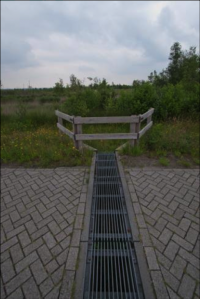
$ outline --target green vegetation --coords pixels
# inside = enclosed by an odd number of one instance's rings
[[[199,57],[196,53],[196,49],[192,47],[187,51],[182,51],[180,43],[175,43],[171,48],[168,67],[159,74],[155,71],[150,74],[148,81],[133,81],[133,85],[109,85],[106,79],[101,79],[88,77],[90,85],[86,86],[77,78],[73,75],[70,76],[70,85],[64,86],[62,78],[57,82],[53,88],[43,89],[36,89],[30,88],[26,90],[15,89],[11,90],[1,90],[1,158],[4,163],[18,163],[30,166],[44,166],[48,167],[59,166],[89,165],[92,155],[90,151],[79,152],[75,150],[71,139],[64,135],[59,133],[56,127],[57,118],[54,113],[56,109],[71,115],[90,116],[109,116],[141,114],[153,106],[155,110],[153,117],[154,125],[141,139],[139,145],[133,148],[128,145],[121,149],[121,155],[136,156],[145,155],[158,158],[160,164],[168,166],[170,154],[179,159],[181,166],[189,167],[188,156],[195,164],[199,165],[199,127],[198,123],[199,111]],[[83,125],[83,133],[102,133],[129,132],[129,124],[116,124],[108,125]],[[99,140],[86,142],[100,151],[113,151],[127,140]],[[65,125],[71,130],[71,125],[66,122]]]

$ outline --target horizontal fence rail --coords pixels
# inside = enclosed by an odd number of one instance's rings
[[[128,139],[132,146],[138,145],[140,137],[145,134],[146,131],[150,129],[153,124],[152,117],[153,112],[154,114],[154,108],[151,108],[145,113],[141,115],[122,116],[116,117],[89,117],[71,116],[56,110],[55,113],[58,117],[58,121],[57,126],[59,130],[67,135],[74,140],[74,145],[77,149],[81,149],[84,147],[94,150],[95,149],[83,143],[83,140],[101,140],[124,139]],[[106,134],[108,133],[96,134],[82,134],[82,124],[107,124],[120,123],[130,123],[130,133],[114,133]],[[64,127],[63,120],[69,121],[73,126],[73,132]],[[147,121],[146,126],[140,130],[140,124],[146,119]],[[126,145],[124,144],[115,150],[119,150]]]

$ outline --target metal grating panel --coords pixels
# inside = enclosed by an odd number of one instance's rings
[[[115,154],[97,154],[96,159],[94,183],[92,207],[90,223],[90,227],[88,248],[86,269],[84,291],[84,299],[121,299],[125,298],[132,299],[144,299],[140,277],[134,249],[134,241],[132,238],[121,181],[118,170]]]

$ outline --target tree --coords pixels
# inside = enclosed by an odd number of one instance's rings
[[[56,82],[54,88],[54,92],[59,95],[62,95],[64,93],[65,87],[64,89],[63,78],[62,80],[60,77],[59,82]]]

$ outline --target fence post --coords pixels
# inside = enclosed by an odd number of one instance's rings
[[[136,123],[131,122],[130,125],[130,133],[135,133],[136,131]],[[131,140],[130,141],[130,145],[134,147],[135,145],[135,141],[137,140],[133,139]],[[133,116],[134,115],[131,115],[131,119]]]
[[[83,145],[83,142],[80,140],[76,140],[76,134],[82,134],[82,124],[75,124],[75,119],[80,118],[82,117],[74,117],[73,120],[73,124],[74,140],[74,144],[75,148],[79,150],[82,149]]]
[[[62,118],[58,116],[58,123],[63,126],[63,119]],[[61,130],[59,130],[59,133],[62,134]]]
[[[139,144],[139,137],[140,127],[141,121],[141,117],[139,114],[139,120],[137,124],[136,122],[136,126],[135,133],[137,133],[137,139],[135,141],[135,145],[138,146]]]

